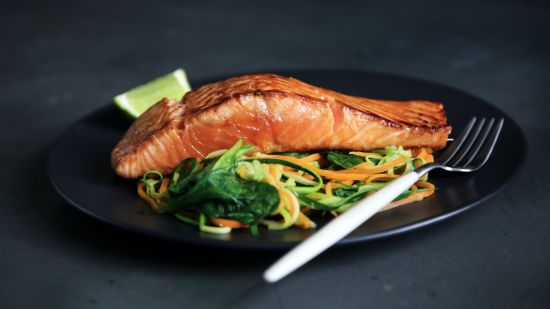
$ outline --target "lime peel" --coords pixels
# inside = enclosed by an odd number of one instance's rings
[[[185,71],[183,69],[179,69],[171,73],[159,77],[154,80],[142,85],[133,88],[121,94],[117,95],[114,99],[114,103],[119,109],[132,118],[136,118],[152,106],[163,98],[174,99],[181,99],[185,94],[191,90]]]

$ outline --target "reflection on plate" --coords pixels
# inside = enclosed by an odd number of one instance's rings
[[[288,71],[275,73],[295,77],[311,84],[336,90],[347,94],[391,100],[425,99],[444,103],[450,124],[459,131],[472,116],[503,117],[505,121],[504,127],[491,159],[479,172],[468,174],[433,172],[429,176],[438,189],[436,194],[424,200],[380,213],[342,240],[339,244],[355,243],[393,235],[416,229],[448,218],[477,205],[496,193],[506,185],[521,167],[527,150],[524,136],[517,124],[501,111],[480,99],[460,91],[439,84],[393,75],[355,71]],[[222,247],[261,249],[276,249],[289,248],[314,233],[294,228],[281,231],[268,231],[261,228],[259,237],[252,237],[247,230],[234,231],[228,235],[220,235],[200,233],[197,228],[180,222],[169,215],[156,215],[135,193],[136,182],[117,178],[110,167],[110,152],[131,123],[111,104],[84,118],[65,131],[53,147],[48,165],[48,172],[52,183],[57,190],[69,203],[85,213],[108,223],[140,233],[191,243]],[[201,82],[192,82],[195,86],[233,76],[228,75]],[[321,227],[329,218],[316,219]]]

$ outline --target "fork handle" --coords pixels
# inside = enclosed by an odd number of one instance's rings
[[[364,199],[348,210],[331,221],[317,232],[295,247],[281,258],[265,271],[264,278],[267,282],[274,283],[289,274],[315,257],[343,238],[372,216],[402,193],[412,186],[421,177],[417,172],[413,171],[396,179],[372,195]]]

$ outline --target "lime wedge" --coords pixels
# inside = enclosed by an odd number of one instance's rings
[[[183,69],[179,69],[171,73],[160,77],[143,85],[138,86],[122,94],[118,95],[113,99],[116,106],[131,117],[136,118],[157,102],[164,98],[173,99],[181,99],[184,95],[186,93],[191,90],[185,71]]]

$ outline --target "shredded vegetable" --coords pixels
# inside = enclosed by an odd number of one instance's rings
[[[267,154],[253,151],[254,147],[239,140],[231,149],[214,151],[200,162],[195,158],[187,158],[168,176],[156,171],[147,171],[138,183],[137,190],[139,196],[157,213],[170,213],[183,222],[198,226],[202,232],[224,234],[236,229],[248,228],[253,235],[258,235],[258,224],[270,230],[279,230],[294,227],[305,229],[315,228],[316,224],[312,217],[329,213],[333,215],[346,211],[362,198],[382,188],[391,181],[421,165],[435,160],[431,150],[424,148],[409,150],[399,146],[393,146],[367,152],[341,152],[331,151],[305,154],[293,153]],[[428,181],[427,175],[386,206],[383,210],[424,199],[434,193],[436,187]]]

